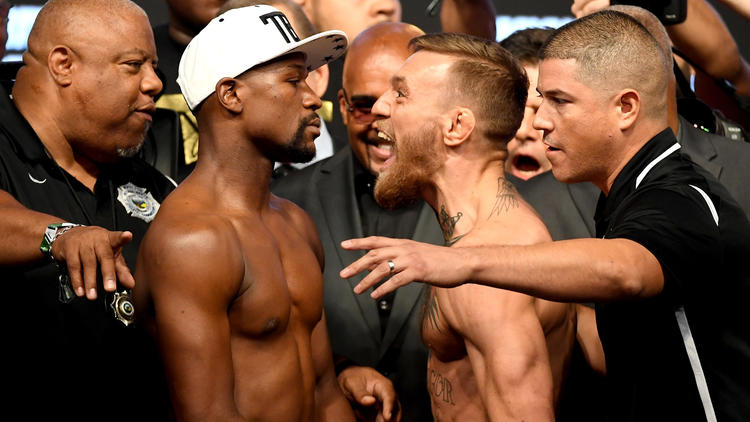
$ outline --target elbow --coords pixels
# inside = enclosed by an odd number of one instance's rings
[[[635,265],[630,265],[629,260],[611,259],[600,264],[600,279],[605,280],[606,285],[610,286],[609,293],[609,297],[603,298],[611,300],[636,298],[644,296],[645,292],[647,291],[645,281],[636,271],[632,271]]]

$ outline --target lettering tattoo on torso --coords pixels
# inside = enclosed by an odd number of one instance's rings
[[[500,216],[501,213],[506,212],[514,208],[518,208],[519,204],[515,188],[512,183],[502,177],[498,177],[498,186],[495,203],[489,215],[488,219],[496,215]]]
[[[445,209],[444,205],[442,204],[440,214],[440,223],[444,238],[446,246],[451,246],[463,237],[466,234],[454,237],[453,236],[454,231],[457,223],[463,215],[460,211],[454,216],[450,216]]]
[[[444,402],[453,406],[455,405],[452,394],[452,384],[449,378],[445,377],[440,373],[430,368],[429,373],[429,388],[431,393],[435,398],[440,399]]]

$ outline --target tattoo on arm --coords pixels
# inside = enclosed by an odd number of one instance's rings
[[[439,218],[446,246],[451,246],[455,243],[466,234],[454,237],[453,234],[457,223],[463,214],[459,211],[455,216],[450,216],[445,209],[445,205],[441,205],[440,218]]]
[[[502,212],[507,212],[511,209],[516,208],[519,206],[515,188],[512,183],[506,180],[502,177],[498,177],[498,188],[496,196],[496,200],[488,218],[488,219],[495,215],[499,216]]]
[[[426,300],[424,304],[422,320],[424,327],[424,322],[425,320],[435,329],[439,332],[442,333],[439,322],[439,309],[437,300],[434,288],[428,287],[426,294]]]

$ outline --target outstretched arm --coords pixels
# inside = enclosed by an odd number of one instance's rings
[[[118,282],[128,289],[134,287],[134,280],[121,253],[123,248],[132,238],[131,232],[109,231],[100,227],[76,227],[67,231],[53,242],[52,254],[56,260],[66,265],[74,291],[79,297],[84,295],[93,300],[97,295],[96,283],[98,271],[101,274],[105,290],[114,291]],[[0,266],[21,266],[40,262],[45,258],[39,249],[47,225],[66,221],[54,216],[34,211],[25,207],[6,191],[0,189]]]
[[[450,287],[470,282],[511,290],[554,301],[571,302],[595,302],[631,297],[648,297],[659,293],[663,289],[664,278],[658,261],[645,247],[626,239],[577,239],[522,246],[441,247],[407,240],[378,237],[369,237],[364,239],[353,239],[342,242],[343,248],[369,250],[367,254],[341,271],[341,277],[347,278],[366,270],[371,272],[355,288],[355,293],[362,293],[392,273],[392,277],[372,292],[372,296],[378,298],[409,282],[418,281],[442,287]],[[390,272],[388,261],[394,262],[394,272]]]
[[[730,8],[737,13],[745,18],[745,19],[750,20],[750,3],[746,0],[717,0]]]
[[[687,18],[683,23],[665,26],[674,46],[694,62],[710,76],[717,79],[725,79],[735,86],[739,94],[750,97],[750,66],[742,56],[736,43],[723,20],[709,3],[705,0],[688,0],[688,11]]]

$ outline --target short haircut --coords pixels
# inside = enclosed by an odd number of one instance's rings
[[[668,34],[664,26],[656,15],[645,9],[637,6],[616,4],[608,7],[608,10],[612,10],[624,13],[632,17],[645,27],[647,31],[651,34],[660,46],[666,59],[669,72],[672,72],[673,62],[673,57],[671,47],[671,42]]]
[[[483,136],[489,140],[498,143],[497,148],[504,148],[506,142],[512,138],[520,125],[523,117],[529,82],[523,69],[518,61],[497,42],[466,35],[450,33],[423,35],[411,40],[410,46],[415,53],[422,50],[453,56],[457,60],[450,66],[450,75],[454,85],[454,92],[448,94],[463,98],[475,104],[477,108],[473,111],[477,118],[477,126]]]
[[[217,14],[218,16],[229,10],[243,7],[259,5],[267,5],[275,7],[282,6],[286,8],[289,12],[288,18],[298,36],[302,39],[312,36],[318,32],[299,5],[291,0],[229,0],[222,5]]]
[[[539,52],[542,46],[554,31],[554,29],[549,27],[541,28],[529,28],[517,30],[500,42],[501,46],[510,52],[518,60],[525,65],[537,65],[539,61]]]
[[[541,49],[540,56],[542,61],[550,59],[575,60],[578,66],[575,78],[595,91],[610,95],[623,89],[635,89],[641,97],[644,114],[648,116],[663,117],[666,112],[668,77],[666,60],[659,45],[652,35],[635,19],[626,14],[610,10],[603,10],[573,21],[556,30]]]

